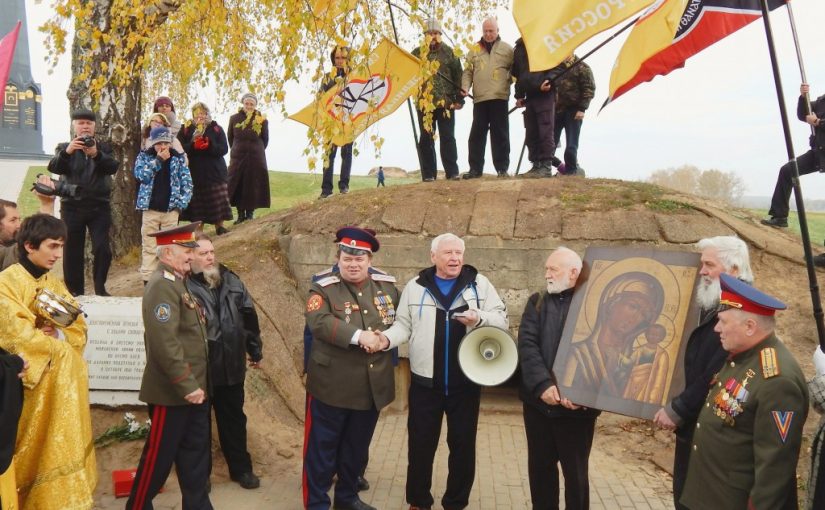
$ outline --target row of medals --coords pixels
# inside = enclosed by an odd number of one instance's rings
[[[754,371],[749,369],[744,380],[740,383],[734,378],[730,378],[726,383],[724,389],[717,394],[714,400],[714,414],[721,419],[726,425],[733,426],[735,423],[735,417],[739,415],[743,410],[743,405],[747,400],[749,393],[746,386],[750,378],[755,375]]]

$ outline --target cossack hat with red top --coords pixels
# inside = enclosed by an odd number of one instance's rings
[[[337,231],[335,242],[340,246],[341,250],[352,255],[363,255],[378,252],[380,245],[375,236],[375,230],[356,227],[342,227]]]
[[[785,310],[787,307],[784,303],[775,298],[764,293],[742,281],[730,275],[724,273],[720,275],[721,294],[720,305],[723,305],[725,309],[735,308],[743,311],[765,316],[773,316],[777,310]]]
[[[202,222],[198,221],[192,223],[148,234],[150,236],[156,238],[157,246],[164,246],[174,244],[185,247],[194,248],[198,248],[195,233],[201,226]]]

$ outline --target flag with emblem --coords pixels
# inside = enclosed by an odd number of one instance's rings
[[[18,21],[12,31],[0,39],[0,111],[2,111],[5,100],[5,90],[9,75],[19,34],[21,28],[22,22]]]
[[[416,91],[420,82],[419,60],[384,37],[379,45],[371,52],[365,62],[352,68],[345,79],[320,95],[319,99],[288,118],[306,125],[315,130],[327,130],[331,127],[329,138],[333,144],[340,146],[350,143],[372,124],[394,112],[402,103]]]
[[[655,0],[557,0],[549,7],[547,0],[514,0],[512,9],[514,18],[521,34],[528,54],[531,72],[549,69],[558,65],[580,45],[597,34],[612,27],[652,4]]]
[[[622,70],[614,68],[610,86],[610,95],[605,105],[640,84],[684,66],[687,59],[703,50],[761,17],[760,0],[688,0],[678,22],[677,29],[669,42],[651,55],[649,52],[640,53],[637,45],[630,46],[626,43],[615,63],[622,63]],[[636,25],[627,40],[644,41],[652,48],[660,44],[662,25],[649,20],[645,23]],[[768,0],[768,9],[772,10],[785,4],[785,0]],[[622,78],[614,77],[620,71]]]

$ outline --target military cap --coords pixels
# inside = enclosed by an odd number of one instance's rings
[[[75,110],[71,113],[71,120],[83,120],[96,121],[96,114],[92,111],[88,109],[84,108],[79,109]]]
[[[179,226],[149,234],[148,235],[156,238],[157,246],[162,246],[174,244],[181,246],[192,248],[197,248],[198,246],[195,236],[195,231],[201,227],[202,222],[198,221],[185,225]]]
[[[337,231],[335,242],[340,246],[343,251],[353,255],[363,255],[369,253],[373,253],[379,250],[380,245],[375,236],[375,230],[356,227],[342,227]]]
[[[724,273],[720,275],[721,295],[720,304],[726,307],[725,309],[737,308],[743,311],[765,316],[773,316],[777,310],[783,310],[787,308],[785,304],[777,299],[764,293],[744,282],[730,275]]]

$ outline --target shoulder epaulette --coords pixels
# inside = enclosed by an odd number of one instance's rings
[[[371,274],[372,281],[380,281],[392,283],[397,282],[395,277],[385,273],[379,273],[378,272]]]
[[[332,267],[331,267],[321,271],[314,274],[313,275],[311,280],[316,281],[332,273],[333,271]]]
[[[163,273],[163,277],[168,280],[172,281],[176,281],[176,277],[174,273],[170,272],[171,271],[164,270]]]
[[[319,279],[314,283],[317,283],[319,286],[324,287],[331,285],[331,284],[340,282],[339,276],[331,275],[324,278]]]
[[[767,347],[760,350],[760,355],[763,378],[766,379],[771,378],[780,374],[780,370],[777,361],[775,348],[771,347]]]

